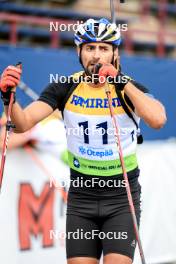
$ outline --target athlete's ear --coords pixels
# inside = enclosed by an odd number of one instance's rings
[[[114,59],[118,61],[119,63],[120,58],[118,49],[117,47],[114,51]]]
[[[115,66],[118,70],[120,63],[120,58],[118,49],[117,47],[114,51],[114,58]]]

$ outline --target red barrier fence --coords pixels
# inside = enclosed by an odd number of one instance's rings
[[[59,31],[49,31],[49,25],[52,20],[53,23],[57,22],[59,25],[63,24],[67,25],[76,23],[76,21],[60,19],[47,18],[32,16],[17,15],[5,13],[0,13],[0,21],[5,22],[10,26],[9,35],[9,40],[10,44],[15,45],[18,43],[18,27],[21,25],[29,25],[29,27],[40,26],[45,28],[50,34],[50,48],[59,48],[60,42]],[[165,42],[168,37],[172,38],[171,46],[172,44],[174,47],[174,41],[176,44],[176,34],[174,31],[170,31],[166,30],[164,25],[161,23],[159,30],[154,31],[148,28],[142,29],[144,30],[138,29],[129,29],[126,31],[121,31],[124,39],[124,48],[127,53],[133,53],[135,41],[134,40],[134,36],[140,36],[142,35],[146,37],[156,37],[156,41],[154,43],[151,39],[151,42],[156,48],[156,52],[158,56],[164,56],[166,47],[169,43]],[[150,41],[146,42],[146,46],[150,42]],[[141,42],[145,45],[145,43],[145,41]],[[145,0],[145,4],[148,2]],[[166,0],[161,0],[164,1]]]
[[[168,0],[159,0],[158,2],[157,0],[158,10],[158,16],[160,20],[162,23],[166,21],[168,13],[167,15],[167,8]],[[142,4],[141,9],[141,13],[144,15],[149,15],[150,13],[151,2],[153,1],[150,0],[142,0],[141,3]]]

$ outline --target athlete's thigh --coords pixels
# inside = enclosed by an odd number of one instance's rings
[[[132,264],[132,259],[124,255],[115,253],[109,253],[111,254],[107,254],[105,257],[104,255],[103,264],[118,264],[116,263],[121,264]]]
[[[128,204],[126,209],[118,209],[121,211],[115,215],[109,216],[104,222],[101,231],[105,234],[105,238],[102,241],[103,248],[103,252],[104,256],[105,256],[111,253],[115,253],[126,256],[132,260],[133,260],[134,256],[134,253],[136,245],[136,239],[133,224],[132,217],[129,209],[129,205]],[[135,206],[136,214],[138,224],[139,226],[140,216],[140,200],[139,203],[136,200]]]
[[[77,257],[73,258],[67,259],[67,264],[99,264],[99,260],[95,259],[96,258],[82,257]]]
[[[77,262],[72,258],[76,258],[79,260],[76,261],[82,261],[78,259],[80,257],[86,257],[87,261],[92,261],[89,263],[98,263],[94,261],[99,260],[102,252],[102,246],[101,241],[98,236],[94,236],[94,233],[98,233],[99,229],[98,225],[95,220],[80,216],[77,215],[67,214],[66,227],[66,247],[67,259],[71,259],[70,260],[69,264],[72,263],[72,264]],[[87,258],[91,258],[91,260],[87,260],[89,259]],[[94,231],[97,230],[96,232]]]

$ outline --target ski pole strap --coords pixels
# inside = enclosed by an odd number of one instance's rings
[[[16,126],[10,121],[12,120],[8,120],[6,124],[6,130],[9,131],[12,129],[16,128]]]
[[[14,93],[14,96],[13,105],[16,101],[16,96],[15,92],[14,92],[10,90],[6,92],[2,92],[1,90],[1,98],[5,106],[8,106],[10,102],[11,93]]]

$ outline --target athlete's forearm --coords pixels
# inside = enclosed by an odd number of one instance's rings
[[[15,102],[12,107],[11,120],[12,122],[15,126],[16,127],[12,130],[16,133],[22,133],[26,131],[31,128],[28,125],[24,111],[21,107],[17,102]],[[6,115],[7,116],[8,107],[6,105],[4,108]]]
[[[41,101],[35,101],[30,104],[24,109],[22,109],[20,105],[16,102],[17,103],[13,104],[11,118],[12,122],[15,126],[16,127],[13,131],[16,133],[21,133],[25,132],[30,129],[42,120],[49,116],[53,111],[53,108],[49,105],[48,104]],[[7,114],[7,106],[5,110],[6,112],[6,116]]]
[[[126,94],[130,99],[134,105],[136,114],[144,120],[150,127],[158,129],[162,127],[163,127],[166,122],[167,118],[166,119],[166,114],[164,106],[157,100],[153,99],[146,95],[138,89],[130,82],[128,82],[125,86],[124,90]]]

